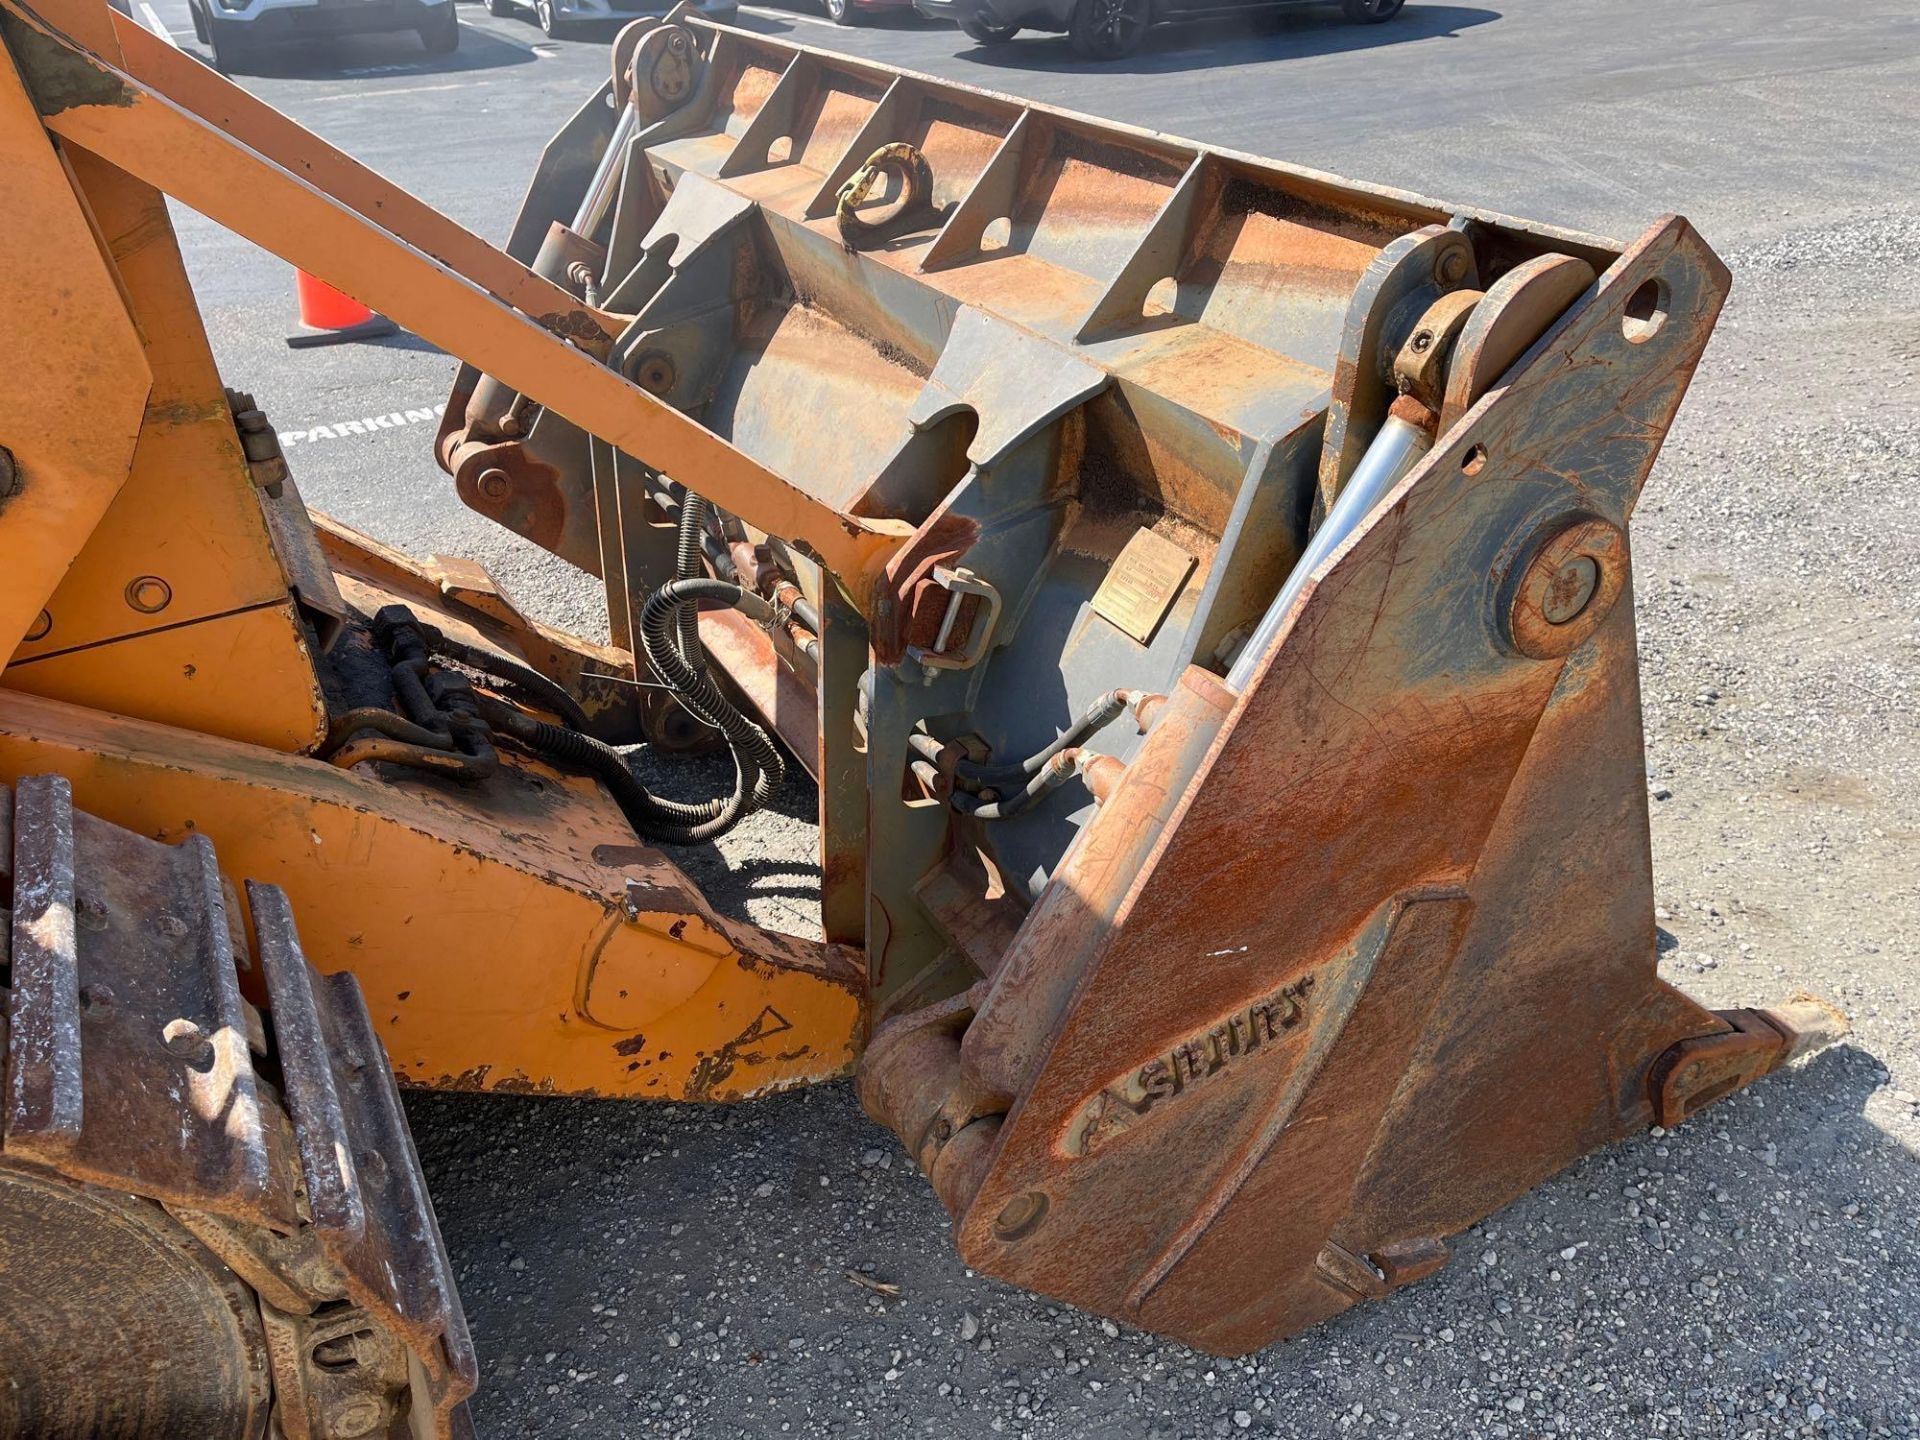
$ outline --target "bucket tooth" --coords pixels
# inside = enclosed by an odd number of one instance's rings
[[[1768,1009],[1739,1009],[1716,1012],[1729,1028],[1719,1033],[1689,1038],[1674,1045],[1650,1070],[1649,1081],[1656,1124],[1670,1129],[1699,1111],[1793,1061],[1814,1054],[1843,1038],[1851,1029],[1843,1012],[1816,997],[1802,995]]]

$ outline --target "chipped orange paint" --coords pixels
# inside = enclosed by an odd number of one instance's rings
[[[169,842],[197,830],[213,838],[228,874],[281,885],[292,900],[309,960],[322,971],[354,970],[397,1075],[412,1083],[438,1087],[721,1101],[832,1078],[849,1071],[862,1025],[862,974],[847,950],[767,933],[715,914],[665,856],[633,846],[631,831],[597,787],[529,763],[512,763],[487,784],[454,794],[424,782],[387,783],[320,762],[22,695],[0,695],[0,777],[56,772],[71,778],[77,806]],[[599,1001],[601,983],[633,991],[631,1006]]]

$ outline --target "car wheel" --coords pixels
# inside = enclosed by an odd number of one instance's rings
[[[993,24],[976,16],[960,22],[959,28],[971,39],[982,46],[1006,43],[1017,36],[1021,28],[1019,24]]]
[[[569,26],[558,15],[553,0],[535,0],[535,14],[540,28],[544,34],[550,38],[559,38],[567,33]]]
[[[506,18],[516,13],[520,7],[512,0],[485,0],[486,8],[488,14],[497,18]]]
[[[1086,58],[1104,60],[1121,59],[1137,50],[1151,22],[1151,0],[1079,0],[1073,11],[1069,28],[1069,39],[1075,51]]]
[[[1343,14],[1349,22],[1359,24],[1377,24],[1391,19],[1403,9],[1404,0],[1342,0]]]
[[[862,12],[849,0],[823,0],[823,8],[827,17],[836,25],[850,26],[859,23],[863,16]]]
[[[453,4],[449,3],[446,7],[444,18],[420,27],[419,33],[424,49],[430,54],[440,55],[452,53],[458,49],[460,35],[457,15]]]
[[[221,74],[230,74],[243,58],[245,51],[235,36],[234,27],[210,20],[208,24],[209,32],[209,45],[214,68]]]

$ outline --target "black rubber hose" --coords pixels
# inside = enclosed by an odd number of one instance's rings
[[[1076,751],[1068,751],[1055,756],[1025,782],[1023,787],[999,798],[989,800],[956,788],[950,796],[951,807],[982,821],[1008,820],[1024,813],[1079,771],[1080,754]]]
[[[575,729],[590,729],[590,720],[576,699],[561,685],[529,667],[487,650],[434,631],[431,642],[433,650],[488,675],[521,692],[535,704],[559,716]]]
[[[655,796],[635,777],[620,752],[589,735],[539,720],[492,696],[480,695],[482,716],[495,731],[547,757],[585,768],[602,780],[637,834],[657,844],[697,844],[725,833],[745,812],[741,802],[744,788],[737,779],[734,796],[690,806]]]
[[[675,579],[682,580],[701,578],[707,503],[703,496],[683,486],[677,532]],[[687,606],[678,612],[679,653],[693,671],[705,674],[705,658],[698,631],[697,606]]]
[[[719,601],[765,620],[771,616],[770,605],[736,585],[712,579],[678,579],[656,589],[643,606],[640,623],[644,651],[656,673],[676,692],[681,703],[699,720],[722,732],[733,749],[739,771],[754,774],[747,806],[748,812],[764,805],[785,780],[784,756],[765,731],[744,716],[720,694],[707,674],[690,666],[675,647],[676,627],[682,614],[693,610],[701,600]]]
[[[729,547],[711,532],[703,529],[700,538],[702,552],[717,578],[744,585]],[[818,608],[803,596],[797,595],[785,605],[792,617],[801,627],[818,637],[821,632],[821,621]],[[677,578],[692,578],[684,572]]]
[[[1079,747],[1125,711],[1131,692],[1115,689],[1107,692],[1096,699],[1071,727],[1046,747],[1023,760],[993,765],[961,759],[956,766],[956,773],[977,784],[1003,790],[1013,785],[1022,784],[1064,750]]]

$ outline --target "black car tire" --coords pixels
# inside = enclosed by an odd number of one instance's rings
[[[1377,24],[1394,18],[1403,8],[1404,0],[1342,0],[1342,12],[1349,22],[1359,24]]]
[[[861,23],[864,17],[863,12],[849,0],[823,0],[823,8],[827,18],[837,25],[850,26]]]
[[[485,0],[486,9],[488,14],[497,18],[506,18],[514,14],[520,7],[512,0]]]
[[[959,22],[959,28],[971,39],[982,46],[1006,43],[1017,36],[1021,28],[1017,23],[1003,24],[992,24],[975,16]]]
[[[195,38],[202,45],[209,44],[210,36],[207,18],[203,12],[198,6],[189,4],[189,11]]]
[[[459,46],[460,29],[454,5],[449,4],[446,9],[444,19],[424,25],[418,31],[421,41],[427,53],[437,55],[454,53]]]
[[[1151,0],[1078,0],[1071,17],[1068,34],[1073,49],[1084,58],[1100,60],[1122,59],[1138,49],[1152,21]]]
[[[535,15],[541,30],[549,38],[558,39],[569,33],[570,25],[559,17],[552,0],[535,0]]]
[[[230,74],[241,61],[247,52],[235,34],[236,27],[210,19],[208,23],[209,35],[208,43],[214,68],[223,75]]]

